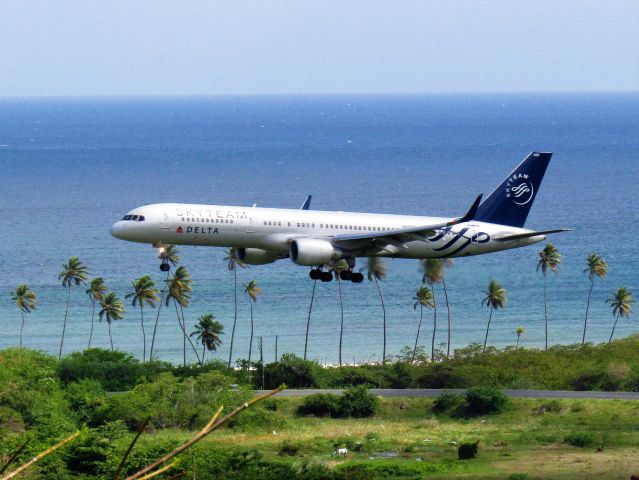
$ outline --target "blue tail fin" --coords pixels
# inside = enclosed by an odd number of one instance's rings
[[[523,227],[540,186],[552,154],[547,152],[531,152],[488,197],[479,207],[474,219],[480,221],[516,227]]]

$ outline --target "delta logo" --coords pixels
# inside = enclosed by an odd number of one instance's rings
[[[176,233],[182,234],[183,232],[183,228],[180,226],[179,225],[176,229]]]

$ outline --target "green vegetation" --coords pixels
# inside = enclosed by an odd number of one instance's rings
[[[252,478],[331,479],[434,478],[544,479],[559,478],[627,478],[639,468],[639,430],[636,423],[639,405],[634,401],[505,399],[497,387],[477,387],[462,395],[448,393],[437,399],[393,399],[372,397],[363,387],[349,389],[344,396],[325,395],[297,398],[273,398],[251,408],[177,458],[177,464],[162,479],[183,472],[190,478],[248,479]],[[81,436],[29,469],[21,479],[111,479],[142,420],[149,417],[147,428],[126,462],[123,474],[131,474],[182,444],[205,426],[217,407],[224,404],[225,412],[254,396],[248,385],[233,386],[246,377],[243,372],[228,369],[224,360],[186,367],[139,361],[127,354],[94,349],[65,357],[59,365],[55,357],[23,348],[0,350],[0,464],[29,439],[14,465],[22,463],[80,428]],[[488,365],[494,360],[504,371],[519,362],[529,363],[538,356],[551,363],[565,355],[566,362],[575,364],[574,376],[586,362],[627,361],[630,375],[637,371],[637,360],[630,360],[639,345],[637,337],[595,347],[530,352],[526,350],[481,353],[481,345],[473,363]],[[338,376],[339,369],[311,368],[320,384],[354,378],[355,367],[347,376]],[[406,372],[413,378],[420,366],[408,365],[402,370],[389,363],[387,380]],[[284,355],[281,364],[306,365],[302,359]],[[104,385],[116,385],[122,393],[107,393]],[[451,359],[446,366],[466,368]],[[83,358],[92,368],[81,366]]]

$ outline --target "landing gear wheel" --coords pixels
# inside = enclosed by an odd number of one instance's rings
[[[317,269],[312,269],[311,271],[310,269],[309,275],[310,279],[315,280],[320,280],[321,278],[322,271],[321,271]]]
[[[320,280],[323,282],[330,282],[333,280],[333,276],[331,272],[327,272],[323,271],[321,272],[320,273]]]
[[[341,280],[348,281],[352,279],[352,277],[357,274],[355,274],[350,270],[343,270],[339,272],[339,276]]]
[[[364,279],[364,275],[361,273],[359,273],[355,272],[357,273],[352,273],[351,280],[354,283],[362,283]]]
[[[160,266],[160,270],[163,272],[168,272],[170,269],[170,265],[167,263],[162,263]]]

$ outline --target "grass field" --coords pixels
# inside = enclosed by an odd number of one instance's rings
[[[417,478],[426,477],[436,479],[467,478],[504,479],[519,473],[531,479],[576,479],[591,478],[626,479],[639,472],[639,403],[630,401],[586,400],[513,400],[505,413],[466,420],[455,419],[431,414],[432,399],[382,399],[378,414],[372,419],[330,419],[296,416],[293,409],[302,401],[298,399],[278,399],[272,424],[267,431],[253,428],[248,433],[223,430],[208,438],[202,448],[238,446],[246,450],[257,449],[265,460],[270,458],[288,462],[316,462],[326,464],[333,468],[355,468],[359,475],[352,478]],[[462,461],[457,459],[457,443],[478,441],[480,449],[476,459]],[[584,447],[572,446],[564,440],[568,435],[591,431],[594,435],[594,444]],[[188,437],[184,432],[164,431],[157,437],[175,439]],[[331,454],[340,446],[350,449],[347,458],[339,458]]]

